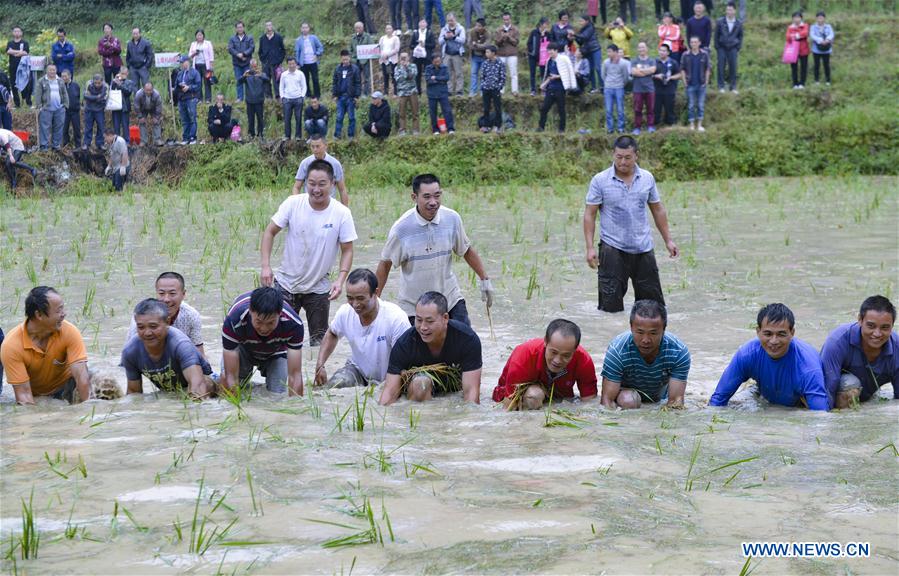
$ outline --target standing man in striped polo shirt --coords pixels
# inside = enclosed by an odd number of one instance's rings
[[[493,287],[477,251],[472,247],[458,213],[441,205],[442,193],[438,177],[433,174],[420,174],[413,179],[411,196],[415,206],[403,214],[391,227],[377,270],[378,286],[377,295],[382,293],[392,266],[400,267],[402,275],[397,303],[409,315],[410,323],[414,325],[417,301],[424,292],[434,291],[443,294],[448,302],[449,318],[470,326],[469,314],[456,276],[452,268],[454,254],[461,256],[477,275],[482,299],[488,308],[492,306],[494,295]]]
[[[630,136],[620,136],[614,144],[613,166],[593,176],[588,190],[583,221],[587,263],[592,268],[598,268],[598,309],[608,312],[619,312],[624,310],[623,298],[627,291],[628,279],[632,281],[636,300],[649,299],[665,304],[653,249],[653,240],[646,214],[647,206],[672,258],[678,257],[679,251],[669,232],[667,212],[661,201],[653,175],[637,165],[638,153],[636,140]],[[600,215],[600,242],[597,250],[593,245],[597,211]]]
[[[663,304],[653,300],[637,300],[633,306],[630,316],[630,330],[619,335],[609,344],[603,364],[601,400],[604,407],[612,409],[619,407],[623,409],[639,408],[643,402],[655,403],[667,400],[667,407],[682,408],[688,374],[691,361],[689,352],[685,344],[672,334],[666,332],[667,322],[667,313]]]

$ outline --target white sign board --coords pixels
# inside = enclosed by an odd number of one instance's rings
[[[29,56],[31,71],[41,71],[45,70],[47,57],[45,56]]]
[[[380,48],[378,44],[370,44],[368,45],[358,45],[357,47],[356,60],[371,60],[380,58]]]
[[[166,52],[162,53],[155,53],[155,59],[154,64],[156,68],[174,68],[179,67],[179,61],[181,54],[177,52]]]

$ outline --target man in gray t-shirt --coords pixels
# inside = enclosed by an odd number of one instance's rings
[[[344,172],[341,163],[335,158],[327,153],[327,143],[324,137],[320,134],[313,134],[308,141],[312,154],[304,159],[300,164],[295,179],[293,194],[299,194],[306,191],[304,185],[307,178],[309,165],[316,160],[325,160],[332,166],[334,173],[334,179],[335,183],[331,190],[331,197],[336,199],[338,190],[340,193],[340,202],[346,206],[348,205],[348,195],[345,183]]]
[[[122,191],[125,181],[130,170],[130,161],[127,144],[121,136],[118,136],[112,128],[107,128],[104,133],[105,144],[109,152],[109,161],[104,173],[111,178],[114,187],[116,191]]]
[[[631,63],[623,57],[621,52],[615,44],[609,44],[607,51],[609,57],[602,63],[601,74],[604,84],[604,95],[606,115],[606,127],[608,133],[612,133],[615,127],[614,116],[617,109],[617,125],[619,133],[623,133],[625,128],[624,97],[625,86],[630,78],[631,70]]]
[[[648,55],[648,47],[645,42],[640,42],[637,47],[637,56],[631,63],[631,74],[633,78],[634,135],[640,135],[643,124],[643,109],[646,108],[646,126],[649,132],[655,132],[654,114],[655,96],[655,90],[653,75],[656,71],[656,60]]]

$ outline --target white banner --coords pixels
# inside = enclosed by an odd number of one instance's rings
[[[358,45],[357,47],[356,60],[365,60],[378,59],[380,56],[380,49],[378,44],[371,44],[367,45]]]
[[[46,56],[29,56],[31,71],[41,71],[45,70],[47,58]]]
[[[154,64],[156,68],[175,68],[179,66],[179,61],[181,54],[176,52],[167,52],[163,53],[155,53],[155,59]]]

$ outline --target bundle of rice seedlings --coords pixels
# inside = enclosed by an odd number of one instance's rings
[[[409,385],[416,376],[423,375],[427,376],[432,382],[432,395],[437,396],[462,391],[462,383],[461,370],[455,366],[449,366],[444,363],[435,364],[412,368],[403,372],[401,375],[402,389],[404,393]]]
[[[506,407],[506,411],[516,411],[522,409],[522,403],[525,391],[532,385],[537,385],[541,387],[548,398],[549,396],[546,386],[539,382],[526,382],[518,384],[512,395],[508,397],[509,401]]]

